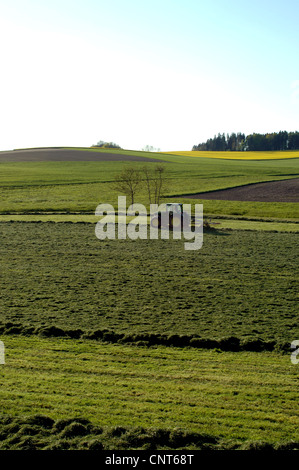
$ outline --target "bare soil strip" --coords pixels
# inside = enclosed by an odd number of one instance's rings
[[[215,200],[240,201],[272,202],[299,202],[299,178],[285,180],[261,183],[245,185],[244,186],[221,190],[214,191],[203,193],[199,193],[192,195],[182,195],[182,197],[192,199]]]
[[[136,161],[157,162],[160,160],[134,155],[130,155],[119,153],[109,153],[84,150],[66,149],[62,148],[58,149],[52,149],[39,149],[17,150],[0,152],[0,162],[28,162],[51,161]]]

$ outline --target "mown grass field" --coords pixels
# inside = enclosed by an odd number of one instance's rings
[[[2,407],[1,414],[14,417],[15,422],[0,421],[1,448],[20,448],[28,446],[60,448],[75,447],[88,448],[96,439],[106,448],[138,448],[151,443],[152,448],[200,448],[204,445],[208,448],[250,447],[250,443],[259,441],[274,446],[299,441],[296,383],[298,379],[298,371],[291,363],[289,357],[271,353],[235,353],[162,347],[148,348],[119,345],[101,344],[90,341],[9,336],[5,338],[7,349],[6,366],[0,369],[2,385],[0,391]],[[40,431],[36,426],[20,424],[20,417],[29,418],[41,414],[56,422],[56,429]],[[99,428],[88,430],[87,426],[67,427],[61,420],[71,419],[79,421],[83,417]],[[185,442],[183,432],[188,430]],[[152,438],[145,439],[146,434]],[[173,436],[167,434],[168,429]]]
[[[296,235],[289,233],[276,233],[236,231],[222,231],[217,234],[204,232],[203,248],[195,251],[184,251],[184,240],[97,240],[94,224],[52,223],[0,223],[1,237],[0,255],[1,271],[1,289],[0,320],[9,322],[27,324],[32,326],[53,325],[60,328],[80,328],[84,330],[108,329],[120,333],[144,333],[197,335],[201,337],[219,339],[225,336],[233,336],[244,339],[249,337],[288,342],[299,336],[299,328],[297,319],[298,283],[297,261],[299,249]]]
[[[290,363],[291,342],[299,338],[298,313],[298,204],[230,201],[193,201],[204,204],[204,216],[212,216],[220,224],[215,231],[205,232],[203,247],[196,251],[184,251],[184,240],[98,240],[95,235],[95,209],[100,202],[117,203],[117,193],[109,185],[125,165],[143,167],[143,162],[0,162],[0,339],[5,345],[5,364],[0,365],[1,388],[0,449],[72,449],[191,448],[227,449],[232,448],[299,448],[297,399],[298,365]],[[179,195],[225,188],[251,183],[299,177],[299,159],[229,160],[204,157],[163,155],[168,181],[166,196],[177,196],[176,202],[192,203]],[[138,202],[149,204],[143,189],[138,196]]]

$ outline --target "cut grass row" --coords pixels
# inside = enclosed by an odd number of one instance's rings
[[[213,351],[159,347],[150,349],[125,345],[110,345],[78,340],[29,338],[5,336],[6,362],[0,369],[1,381],[0,395],[2,416],[27,417],[37,414],[46,415],[52,419],[86,418],[96,425],[105,427],[114,426],[172,429],[179,428],[185,431],[203,434],[230,442],[241,444],[248,440],[258,440],[274,444],[287,440],[299,441],[296,383],[298,379],[298,366],[291,363],[290,357],[272,353],[221,353]]]
[[[215,339],[202,338],[195,334],[184,335],[174,334],[135,333],[117,333],[113,331],[105,329],[98,329],[85,331],[80,328],[74,329],[63,329],[52,325],[46,326],[36,327],[19,323],[4,322],[0,326],[0,334],[5,335],[13,335],[51,337],[59,337],[81,339],[90,339],[107,343],[131,344],[133,345],[150,347],[164,345],[162,346],[178,347],[183,348],[188,347],[200,349],[215,349],[220,352],[225,351],[251,351],[255,352],[268,351],[272,351],[289,354],[291,346],[291,342],[280,342],[261,340],[260,338],[254,339],[245,339],[241,340],[236,337],[224,337],[217,340]]]
[[[292,221],[262,221],[235,219],[220,219],[216,217],[212,219],[207,217],[207,221],[211,224],[211,226],[218,230],[230,229],[235,230],[250,230],[265,231],[286,232],[299,233],[299,223],[292,223]],[[90,214],[57,214],[20,214],[0,215],[0,222],[48,222],[63,223],[67,222],[72,223],[90,223],[95,224],[100,218]],[[127,217],[127,223],[135,219],[133,217]],[[150,224],[150,218],[148,215],[146,224]],[[118,217],[115,215],[115,222],[118,223]]]

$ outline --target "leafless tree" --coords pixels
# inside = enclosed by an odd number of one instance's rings
[[[143,151],[150,152],[159,152],[160,150],[160,148],[156,148],[150,145],[145,145],[142,149]]]
[[[133,167],[126,167],[121,173],[117,175],[115,180],[112,185],[113,189],[123,193],[129,197],[130,197],[132,206],[134,204],[135,196],[137,191],[141,184],[141,171]]]
[[[151,169],[147,166],[143,167],[143,171],[144,179],[145,180],[148,193],[149,201],[150,204],[154,203],[159,205],[159,203],[162,193],[165,188],[165,182],[166,184],[165,175],[165,168],[162,164],[157,164],[154,169]]]

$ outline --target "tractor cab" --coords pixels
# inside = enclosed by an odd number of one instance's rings
[[[179,214],[182,214],[183,212],[183,204],[179,203],[166,203],[166,210],[167,212],[171,212]]]
[[[190,218],[188,214],[184,213],[183,208],[183,204],[179,203],[165,203],[164,215],[166,212],[167,218],[163,217],[163,211],[153,214],[151,221],[151,226],[158,228],[168,228],[172,230],[182,230],[183,226],[183,220],[189,224],[190,222]]]

